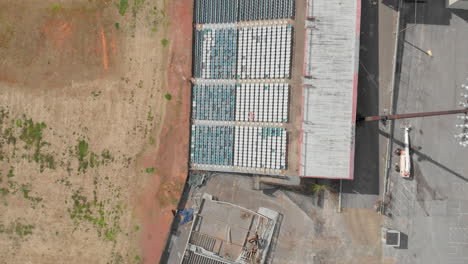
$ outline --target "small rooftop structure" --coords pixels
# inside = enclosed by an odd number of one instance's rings
[[[401,234],[399,231],[386,228],[382,228],[381,230],[382,242],[387,246],[392,246],[397,248],[400,247],[401,239]]]
[[[204,194],[199,200],[195,213],[190,232],[181,264],[231,264],[264,263],[268,252],[279,214],[276,212],[266,208],[260,208],[255,212],[237,205],[215,200],[210,194]]]

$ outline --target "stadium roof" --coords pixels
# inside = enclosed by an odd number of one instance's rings
[[[354,1],[330,0],[322,1],[310,0],[306,25],[306,48],[304,71],[303,112],[301,154],[301,176],[308,177],[344,179],[353,179],[354,167],[354,152],[357,88],[359,52],[360,20],[360,0]]]

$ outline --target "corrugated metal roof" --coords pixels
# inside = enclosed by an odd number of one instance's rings
[[[314,19],[307,22],[306,38],[305,70],[304,74],[309,77],[304,79],[304,108],[302,128],[303,133],[302,140],[301,175],[308,177],[353,179],[355,118],[359,43],[360,7],[360,1],[326,0],[309,1],[309,16]]]

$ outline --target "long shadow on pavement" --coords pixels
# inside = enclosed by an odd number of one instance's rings
[[[466,182],[468,182],[468,178],[467,178],[461,174],[433,159],[429,156],[423,153],[419,150],[417,148],[411,147],[411,152],[419,157],[419,161],[426,161],[431,163],[440,168],[457,177]],[[392,142],[400,146],[404,147],[404,142],[403,142],[392,137],[386,132],[381,130],[379,130],[379,134],[380,134],[385,137],[390,138],[391,138]]]
[[[379,17],[378,6],[373,4],[369,1],[362,1],[362,6],[361,27],[360,50],[358,88],[357,109],[357,113],[364,115],[377,115],[379,111]],[[354,168],[354,181],[343,181],[343,193],[375,194],[379,194],[379,147],[378,124],[374,123],[371,123],[356,127],[355,157]]]
[[[468,10],[456,9],[452,9],[451,12],[457,16],[468,22]]]

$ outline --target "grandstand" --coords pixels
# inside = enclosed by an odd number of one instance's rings
[[[284,123],[288,121],[289,84],[285,83],[245,83],[236,85],[235,121],[244,122],[263,122]]]
[[[204,125],[198,124],[192,125],[191,148],[191,162],[194,164],[228,168],[233,166],[236,167],[243,167],[255,169],[271,169],[280,170],[286,168],[286,151],[287,133],[284,128],[274,127],[233,126],[209,125]]]
[[[231,121],[234,121],[236,117],[236,86],[233,84],[218,84],[214,85],[204,84],[193,85],[192,90],[193,97],[192,100],[192,118],[199,120]]]
[[[259,26],[232,28],[206,28],[195,30],[194,37],[194,77],[206,79],[281,79],[290,78],[290,70],[293,29],[291,25],[277,25],[275,26]]]
[[[237,49],[237,30],[234,28],[220,28],[216,29],[211,29],[195,30],[195,43],[194,47],[195,51],[194,58],[194,75],[196,78],[213,79],[235,79],[236,75]]]
[[[237,127],[235,130],[235,142],[236,142],[234,150],[234,166],[254,168],[283,169],[286,169],[286,146],[287,134],[284,128],[268,127],[250,127]]]
[[[191,168],[213,170],[236,171],[275,174],[282,174],[288,167],[287,160],[288,131],[284,126],[288,121],[289,96],[291,71],[293,28],[286,20],[294,18],[295,0],[196,0],[194,14],[193,76],[192,97],[192,119],[190,160]],[[249,21],[259,22],[263,20],[269,22],[262,24],[246,24],[242,22]]]
[[[272,20],[279,19],[290,19],[294,17],[295,4],[295,0],[215,0],[195,0],[194,21],[197,24],[230,23],[245,21]]]
[[[192,126],[191,151],[191,162],[198,164],[218,165],[225,166],[232,166],[233,160],[234,126],[217,126],[195,125]]]
[[[291,25],[280,25],[282,26],[259,27],[248,27],[239,29],[238,49],[239,53],[237,64],[237,74],[239,79],[281,79],[290,77],[291,48],[292,40],[292,32],[293,30]]]
[[[322,0],[195,0],[194,12],[192,102],[192,117],[190,169],[262,174],[343,179],[352,179],[354,171],[354,153],[358,65],[359,57],[360,1]]]

